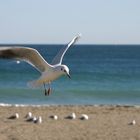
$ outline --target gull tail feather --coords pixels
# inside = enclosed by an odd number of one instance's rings
[[[29,81],[27,84],[29,87],[36,88],[42,85],[42,84],[43,83],[38,80],[32,80],[34,81]]]

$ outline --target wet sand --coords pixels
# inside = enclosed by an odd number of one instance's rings
[[[92,139],[99,140],[140,140],[140,107],[120,106],[62,106],[30,107],[32,106],[24,107],[7,106],[3,107],[1,105],[0,110],[0,140],[94,140]],[[31,122],[26,122],[25,116],[28,112],[32,112],[36,116],[42,116],[43,123],[38,124]],[[73,112],[75,112],[77,117],[75,120],[66,119],[67,116]],[[17,112],[19,115],[19,119],[9,119],[7,118]],[[89,116],[89,120],[81,120],[80,118],[81,114],[86,114]],[[58,120],[54,120],[49,117],[52,115],[58,115]],[[136,125],[131,125],[132,120],[136,121]]]

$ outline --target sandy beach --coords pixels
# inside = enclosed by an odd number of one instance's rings
[[[7,106],[3,107],[1,105],[0,110],[0,139],[3,140],[94,140],[92,139],[99,140],[136,140],[140,139],[140,107],[120,106],[62,106],[30,107],[32,106],[24,107]],[[25,116],[28,112],[32,112],[36,116],[42,116],[43,123],[38,124],[31,122],[27,122]],[[67,119],[65,118],[74,111],[77,117],[75,120]],[[9,119],[7,118],[15,113],[19,113],[19,119]],[[89,116],[89,120],[81,120],[80,118],[81,114],[86,114]],[[58,115],[58,120],[53,120],[50,116],[53,115]],[[133,120],[137,121],[135,125],[130,124]]]

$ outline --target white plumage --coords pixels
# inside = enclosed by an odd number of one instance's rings
[[[11,47],[0,47],[0,58],[7,59],[15,59],[17,60],[17,64],[19,64],[21,60],[24,61],[25,61],[35,67],[41,74],[41,76],[36,80],[29,82],[28,86],[29,85],[33,87],[36,87],[42,85],[46,83],[49,84],[54,80],[63,75],[68,75],[66,76],[70,77],[69,70],[69,68],[65,65],[62,64],[62,61],[64,56],[66,52],[73,44],[77,42],[81,35],[78,35],[72,39],[68,44],[69,45],[64,46],[58,53],[54,58],[51,64],[48,63],[41,55],[37,50],[32,48],[26,47],[17,47],[19,46]],[[49,95],[50,91],[50,86],[47,94],[45,90],[45,94]]]

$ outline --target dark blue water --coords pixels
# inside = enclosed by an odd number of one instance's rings
[[[64,58],[63,63],[69,67],[72,78],[71,80],[64,76],[57,80],[52,83],[52,87],[53,91],[52,95],[48,97],[44,96],[44,91],[43,87],[36,89],[29,88],[27,85],[27,81],[33,80],[39,77],[40,73],[30,65],[24,62],[17,64],[16,61],[10,60],[0,60],[0,103],[19,104],[46,104],[44,105],[53,104],[119,104],[140,105],[140,46],[132,45],[77,45],[69,49]],[[63,45],[24,45],[26,46],[36,48],[43,56],[50,64],[53,58]]]

